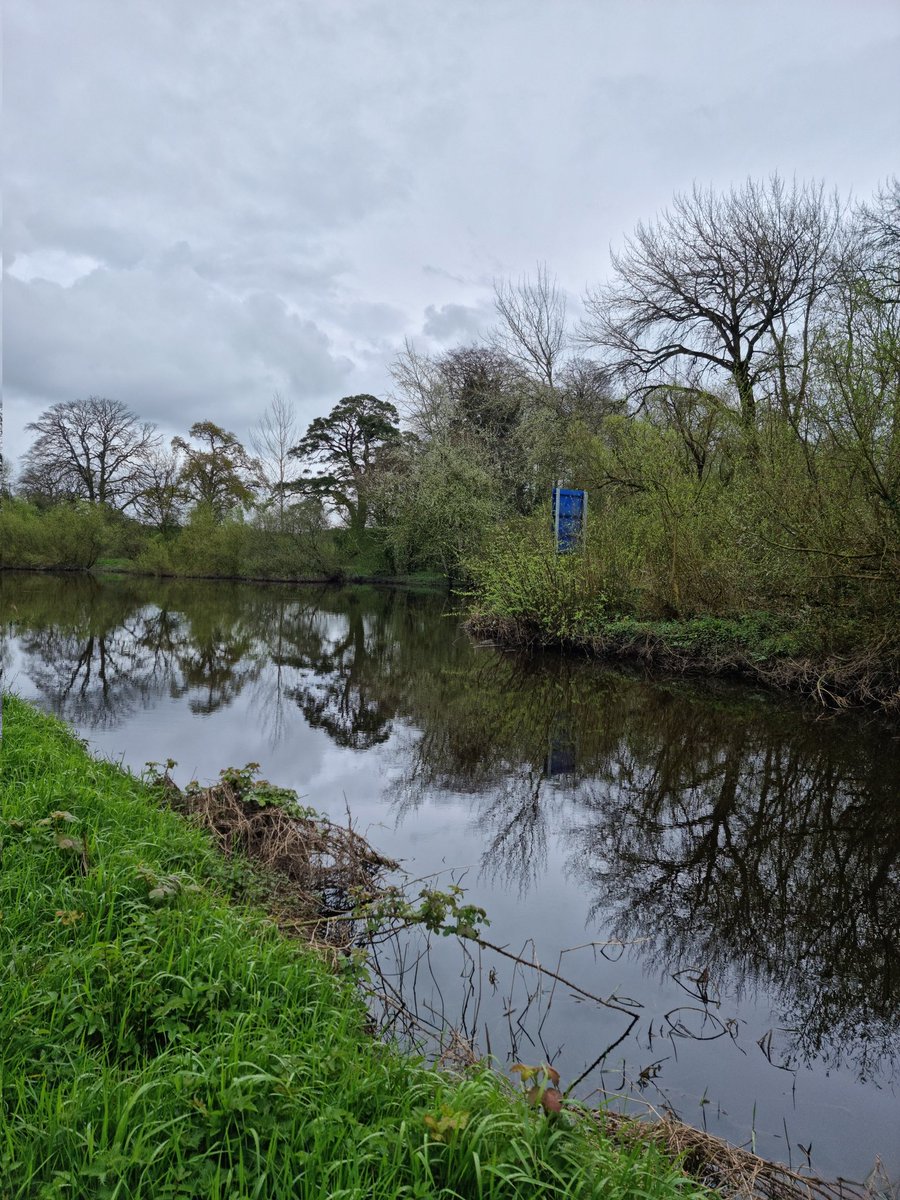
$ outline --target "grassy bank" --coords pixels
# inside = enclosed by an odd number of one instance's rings
[[[698,1194],[660,1153],[645,1146],[615,1147],[564,1114],[551,1117],[515,1098],[504,1081],[486,1069],[452,1080],[373,1041],[367,1034],[365,1006],[351,983],[336,977],[315,953],[283,938],[266,918],[228,903],[233,871],[198,830],[164,807],[152,789],[112,766],[94,761],[62,725],[14,698],[5,702],[0,781],[0,940],[4,949],[0,977],[0,1194],[4,1197],[322,1197],[543,1196],[666,1197]]]
[[[605,659],[629,661],[668,674],[739,677],[782,690],[797,692],[829,708],[866,707],[893,714],[900,711],[900,663],[896,644],[885,640],[842,653],[817,652],[811,647],[805,651],[802,629],[757,613],[744,618],[702,618],[673,621],[653,621],[624,617],[574,622],[562,633],[539,619],[504,616],[478,609],[467,619],[467,628],[473,636],[520,649],[555,648]]]
[[[488,552],[471,563],[475,586],[469,597],[468,628],[477,636],[518,647],[556,647],[606,658],[632,660],[667,672],[739,676],[787,690],[798,691],[830,707],[869,706],[893,713],[900,711],[900,610],[897,592],[885,584],[862,601],[857,597],[772,594],[744,579],[731,596],[689,596],[687,583],[668,596],[666,589],[672,580],[654,577],[644,545],[629,555],[629,542],[606,543],[599,520],[580,551],[561,555],[534,522],[501,531]]]

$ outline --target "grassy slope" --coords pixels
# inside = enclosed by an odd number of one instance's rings
[[[146,786],[112,766],[93,761],[63,726],[15,699],[6,700],[0,767],[0,1197],[140,1198],[522,1196],[668,1197],[697,1194],[655,1151],[626,1152],[510,1099],[503,1082],[486,1070],[452,1082],[367,1037],[362,1006],[351,985],[333,977],[313,953],[283,939],[265,919],[225,903],[226,869],[198,832],[157,804]],[[469,1120],[443,1143],[429,1139],[424,1117],[464,1114]],[[163,876],[198,885],[155,901],[149,894]]]

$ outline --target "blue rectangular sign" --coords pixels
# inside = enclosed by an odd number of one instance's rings
[[[553,518],[555,538],[558,552],[565,552],[575,549],[583,535],[586,520],[587,502],[587,494],[584,490],[556,487],[553,491]]]

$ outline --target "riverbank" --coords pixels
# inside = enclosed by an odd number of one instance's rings
[[[553,626],[551,613],[548,619],[500,616],[477,606],[465,623],[471,636],[515,649],[549,648],[612,660],[630,661],[667,674],[731,676],[757,682],[778,690],[793,691],[831,709],[866,707],[891,715],[900,714],[900,643],[887,635],[849,652],[816,654],[803,651],[803,638],[789,622],[754,615],[743,619],[703,618],[672,621],[651,621],[632,618],[574,617],[563,633]]]
[[[500,1076],[482,1067],[457,1077],[432,1070],[369,1037],[364,1003],[352,983],[335,975],[321,955],[282,935],[263,914],[233,900],[236,866],[221,857],[204,834],[163,804],[159,791],[89,754],[62,724],[12,697],[4,705],[0,798],[3,868],[0,878],[0,935],[6,948],[0,1011],[0,1086],[4,1119],[0,1139],[0,1193],[6,1198],[77,1195],[118,1197],[345,1196],[349,1197],[700,1196],[700,1191],[651,1145],[615,1145],[580,1121],[529,1105]]]
[[[91,567],[0,566],[0,573],[20,573],[42,575],[70,574],[100,577],[113,575],[147,579],[180,580],[331,586],[364,585],[434,590],[447,590],[450,586],[446,577],[425,572],[398,575],[380,572],[365,574],[337,571],[327,574],[249,574],[245,573],[219,574],[150,571],[141,569],[133,564],[102,560]]]

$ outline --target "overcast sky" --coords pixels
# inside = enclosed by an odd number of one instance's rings
[[[312,0],[4,0],[4,421],[7,454],[19,456],[31,440],[23,427],[51,403],[97,393],[121,400],[170,435],[208,418],[244,435],[276,390],[295,401],[303,421],[325,412],[346,393],[390,391],[387,366],[407,336],[429,351],[472,340],[490,323],[492,282],[547,262],[574,301],[607,274],[609,246],[695,181],[720,187],[773,173],[817,179],[864,198],[900,166],[900,0]]]

